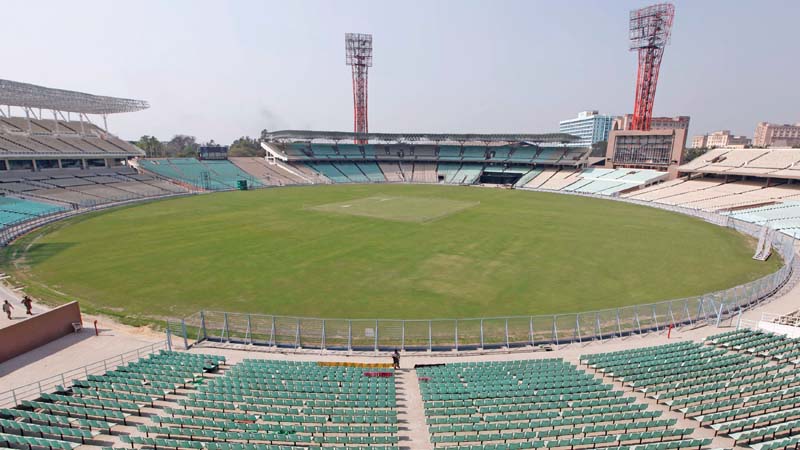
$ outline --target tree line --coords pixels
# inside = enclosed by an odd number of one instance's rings
[[[137,141],[130,142],[146,152],[146,157],[152,158],[165,157],[196,157],[200,146],[210,146],[219,145],[213,139],[204,143],[198,143],[195,136],[178,134],[168,141],[160,141],[157,137],[146,135],[143,136]],[[254,156],[265,156],[266,152],[260,146],[259,139],[246,136],[242,136],[232,142],[229,146],[229,156],[235,157]],[[267,130],[262,130],[261,134],[262,138],[267,132]]]

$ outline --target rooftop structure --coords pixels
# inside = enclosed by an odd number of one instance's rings
[[[548,133],[538,134],[516,133],[491,134],[429,133],[367,133],[361,136],[351,132],[329,131],[295,130],[281,130],[272,132],[266,134],[266,141],[273,142],[334,142],[350,140],[361,138],[371,143],[411,143],[415,144],[453,142],[463,143],[470,142],[481,143],[485,145],[494,143],[499,144],[526,142],[537,144],[543,143],[552,144],[565,144],[578,142],[580,137],[564,133]]]
[[[31,84],[0,79],[0,105],[51,110],[84,114],[92,114],[103,115],[138,111],[149,108],[147,101],[103,96],[79,92],[45,87]]]

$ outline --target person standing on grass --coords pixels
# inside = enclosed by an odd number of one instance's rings
[[[21,302],[26,308],[26,314],[28,315],[32,315],[32,302],[31,298],[27,295],[25,295],[22,300]]]
[[[7,301],[9,300],[4,300],[4,302],[2,308],[3,312],[7,313],[7,317],[10,321],[12,319],[11,312],[13,308],[13,306]]]

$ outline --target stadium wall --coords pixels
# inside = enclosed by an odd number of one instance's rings
[[[78,302],[73,301],[43,313],[38,314],[26,320],[21,321],[10,326],[0,329],[0,340],[3,344],[0,348],[0,363],[39,347],[59,338],[74,332],[73,323],[82,323],[80,308]]]

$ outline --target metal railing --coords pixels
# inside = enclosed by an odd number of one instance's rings
[[[775,294],[791,279],[795,260],[795,238],[781,233],[775,233],[770,244],[783,258],[784,264],[778,271],[751,282],[703,295],[655,303],[579,313],[483,318],[414,320],[388,319],[341,319],[297,317],[212,311],[201,311],[183,319],[167,321],[168,335],[179,338],[178,344],[188,347],[190,340],[267,346],[279,348],[378,351],[395,349],[424,351],[505,348],[602,340],[661,331],[673,326],[705,324],[719,326],[734,319],[746,310]],[[598,195],[557,192],[642,205],[685,214],[756,237],[761,230],[760,226],[706,211]]]
[[[94,204],[88,203],[77,208],[34,218],[34,219],[10,225],[0,229],[0,247],[4,247],[19,237],[23,235],[48,224],[75,216],[100,210],[137,203],[142,203],[169,198],[186,196],[199,194],[197,192],[182,192],[163,195],[145,197],[137,196],[117,201],[106,203],[98,203]]]
[[[16,387],[10,390],[0,393],[0,408],[12,408],[24,400],[32,400],[40,397],[42,393],[51,393],[59,386],[70,388],[74,379],[84,379],[91,375],[101,375],[120,366],[167,347],[165,340],[156,343],[120,354],[116,356],[92,363],[61,373],[49,376],[35,382]]]

